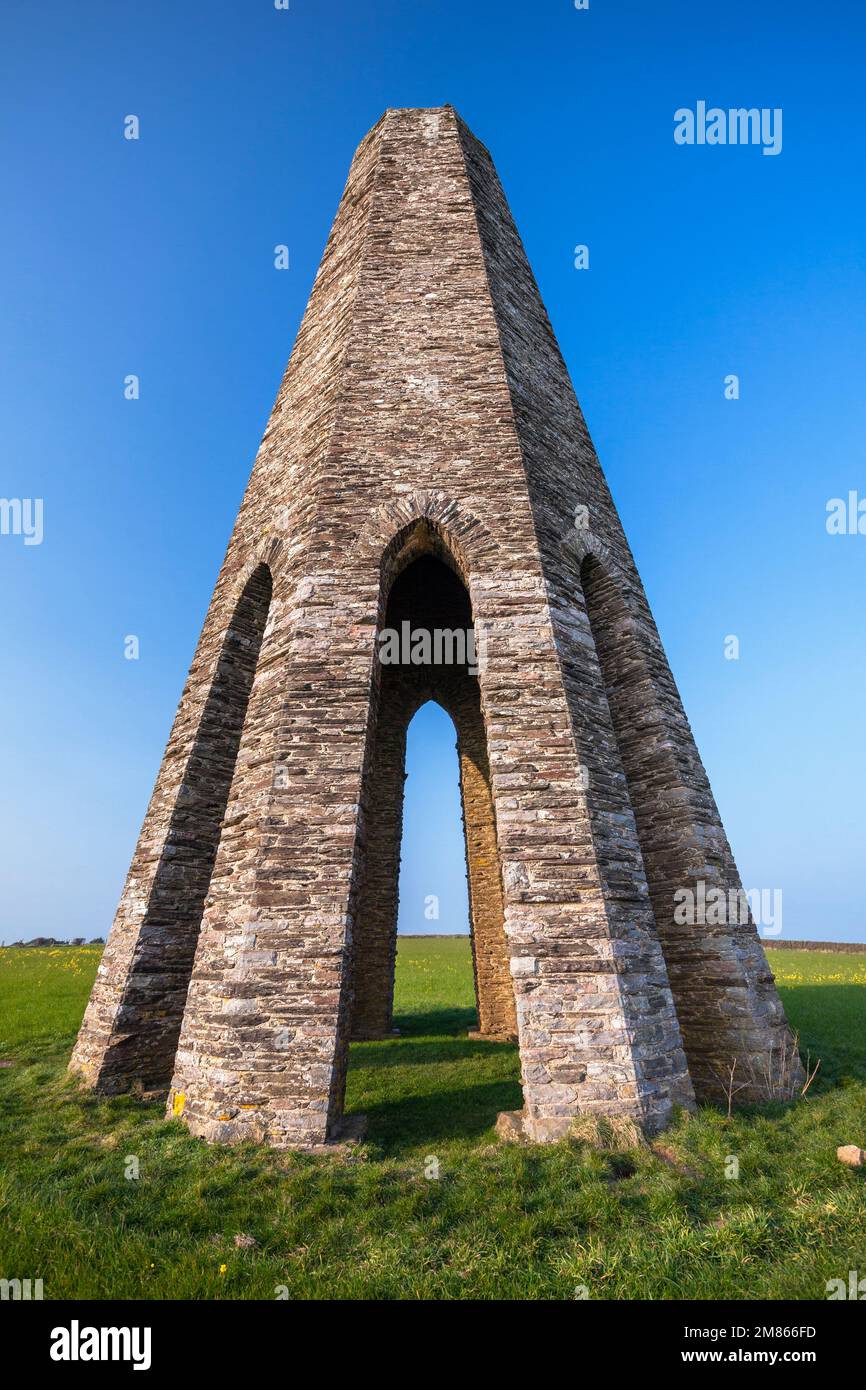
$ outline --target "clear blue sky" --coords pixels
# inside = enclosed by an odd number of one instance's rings
[[[566,0],[519,3],[455,0],[296,0],[282,13],[268,0],[86,4],[4,0],[0,25],[0,136],[3,152],[0,353],[1,495],[44,498],[44,543],[2,535],[2,938],[107,932],[229,532],[301,316],[356,143],[386,107],[453,103],[494,156],[618,504],[747,886],[783,888],[785,935],[863,940],[866,536],[827,536],[826,501],[866,487],[863,12],[861,3],[593,0],[585,13]],[[465,902],[451,728],[444,714],[425,709],[411,730],[402,929],[465,930]],[[677,147],[672,113],[695,103],[783,108],[783,149]],[[291,270],[273,269],[273,245],[289,244]],[[141,400],[124,401],[123,378],[140,374]],[[575,244],[590,245],[590,271],[573,269]],[[122,139],[123,118],[140,116],[140,141]],[[727,373],[741,377],[740,400],[723,399]],[[140,661],[124,660],[125,635],[140,637]],[[740,636],[740,660],[724,660],[725,635]],[[440,896],[440,921],[424,920],[424,898]]]

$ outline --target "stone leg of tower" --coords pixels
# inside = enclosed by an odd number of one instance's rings
[[[138,1087],[169,1089],[204,904],[222,837],[222,876],[239,878],[230,854],[242,850],[252,856],[250,832],[262,833],[249,805],[223,822],[228,804],[237,805],[240,789],[249,800],[249,779],[241,775],[245,758],[253,761],[269,795],[279,754],[278,730],[271,727],[283,715],[285,641],[294,636],[293,620],[308,572],[304,547],[315,526],[315,485],[333,429],[352,302],[356,292],[360,233],[366,224],[377,161],[375,143],[368,140],[356,157],[352,193],[341,206],[292,357],[316,362],[315,372],[286,372],[231,538],[70,1065],[88,1083],[105,1092]],[[264,698],[245,709],[261,636],[256,627],[262,612],[269,613],[271,629],[255,676]],[[270,599],[260,594],[259,571],[274,593]],[[244,595],[249,584],[254,603],[251,617]],[[248,752],[239,756],[241,739]]]
[[[270,601],[269,570],[257,566],[251,573],[229,562],[221,574],[161,766],[116,915],[72,1057],[70,1068],[104,1092],[120,1092],[133,1086],[150,1091],[168,1090],[204,902],[210,879]],[[257,677],[266,703],[272,679],[262,665]]]
[[[258,801],[257,772],[250,764],[233,788],[236,816],[249,848],[244,850],[223,834],[200,934],[175,1065],[169,1112],[182,1117],[193,1132],[212,1140],[264,1139],[278,1146],[317,1144],[334,1137],[339,1128],[351,1013],[351,949],[365,827],[360,809],[369,733],[372,633],[378,592],[330,572],[308,576],[285,615],[288,646],[283,662],[282,715],[265,763],[270,783],[266,801]]]
[[[741,1099],[757,1100],[797,1093],[803,1074],[766,958],[751,922],[676,925],[674,894],[683,889],[716,889],[731,898],[742,888],[733,857],[625,536],[518,235],[486,149],[465,132],[464,145],[517,429],[521,443],[574,727],[591,774],[590,797],[596,807],[597,842],[602,846],[615,781],[619,816],[627,805],[633,813],[692,1079],[701,1099],[722,1096],[734,1066]],[[605,592],[591,623],[581,582],[588,578]],[[599,656],[604,675],[598,683]]]
[[[642,590],[617,569],[615,560],[584,536],[575,535],[568,545],[581,576],[580,593],[600,663],[616,744],[627,778],[654,907],[693,1082],[699,1098],[723,1097],[733,1078],[740,1099],[760,1100],[798,1090],[803,1076],[767,961],[750,916],[739,917],[742,884],[699,756]],[[727,908],[721,920],[676,921],[676,894],[688,889],[699,902],[715,892],[723,896]]]
[[[479,1036],[499,1040],[515,1040],[517,1033],[515,994],[509,966],[509,952],[505,929],[501,866],[499,856],[487,745],[477,680],[467,676],[448,705],[457,726],[461,797],[466,846],[467,876]]]
[[[391,668],[382,671],[374,747],[367,784],[366,831],[363,880],[353,941],[353,995],[351,1033],[353,1039],[386,1038],[393,1030],[393,1006],[397,937],[398,897],[407,725],[415,702]]]

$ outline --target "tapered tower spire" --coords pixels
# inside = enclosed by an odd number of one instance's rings
[[[458,736],[480,1028],[489,1037],[518,1036],[528,1138],[557,1139],[582,1112],[628,1115],[650,1133],[667,1123],[674,1105],[719,1094],[734,1062],[747,1099],[776,1094],[797,1067],[772,976],[751,921],[678,921],[682,891],[738,893],[738,874],[638,574],[489,153],[450,109],[388,110],[359,148],[224,561],[71,1065],[100,1089],[170,1089],[169,1110],[210,1140],[254,1138],[285,1146],[319,1144],[340,1133],[348,1040],[391,1030],[405,726],[423,700],[437,699],[453,717]],[[453,660],[385,661],[381,637],[408,622],[410,632],[469,632],[476,647]]]

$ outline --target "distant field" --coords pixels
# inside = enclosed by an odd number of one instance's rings
[[[770,958],[802,1050],[822,1064],[806,1101],[739,1112],[730,1120],[712,1107],[678,1121],[652,1149],[600,1151],[572,1141],[545,1148],[502,1146],[491,1130],[498,1111],[521,1105],[516,1047],[468,1041],[475,1017],[469,941],[410,938],[400,941],[397,982],[398,1040],[353,1045],[346,1109],[368,1114],[368,1139],[351,1159],[313,1158],[255,1148],[209,1149],[151,1103],[95,1098],[63,1073],[102,948],[0,949],[0,1059],[14,1063],[0,1070],[0,1277],[43,1278],[46,1298],[272,1298],[280,1285],[294,1298],[573,1298],[579,1284],[594,1298],[823,1298],[827,1280],[866,1270],[866,1176],[835,1161],[837,1144],[866,1142],[866,956],[772,950]],[[238,1232],[254,1236],[256,1249],[235,1249]],[[739,1160],[740,1178],[725,1178],[731,1154]],[[141,1176],[127,1179],[133,1157]]]

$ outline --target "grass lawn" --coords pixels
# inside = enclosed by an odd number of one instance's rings
[[[63,1072],[96,970],[100,948],[0,949],[0,1058],[14,1064],[0,1069],[0,1277],[43,1278],[45,1298],[272,1298],[280,1285],[294,1298],[572,1298],[581,1284],[592,1298],[824,1298],[826,1280],[866,1271],[866,1173],[837,1163],[836,1145],[866,1142],[866,956],[773,951],[771,955],[789,1018],[821,1070],[806,1101],[737,1112],[731,1120],[712,1108],[681,1118],[652,1149],[600,1151],[572,1141],[544,1148],[501,1145],[491,1130],[498,1111],[521,1106],[517,1048],[467,1040],[475,1016],[469,941],[400,939],[397,977],[398,1040],[353,1045],[346,1110],[368,1114],[368,1140],[349,1158],[316,1158],[255,1148],[209,1149],[153,1103],[93,1097]],[[236,1249],[237,1233],[254,1236],[256,1248]],[[729,1155],[739,1160],[739,1179],[726,1178]],[[130,1157],[138,1160],[139,1178],[126,1177]]]

